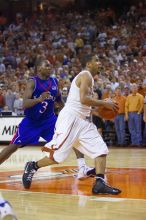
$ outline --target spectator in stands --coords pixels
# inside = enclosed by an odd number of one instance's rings
[[[14,112],[15,112],[17,116],[19,116],[24,114],[23,105],[23,100],[20,94],[16,94],[16,98],[14,102]]]
[[[128,85],[125,85],[124,87],[123,94],[126,98],[130,93],[130,89]]]
[[[6,70],[5,64],[3,62],[1,58],[0,61],[0,74],[4,73]]]
[[[112,92],[111,85],[109,84],[107,84],[105,89],[103,91],[102,95],[102,99],[104,99],[112,97]]]
[[[14,105],[15,95],[12,91],[11,89],[8,89],[5,95],[5,102],[7,107],[8,105],[9,111],[10,109],[13,113],[14,109]]]
[[[146,147],[146,97],[145,95],[144,102],[144,114],[143,118],[145,125],[144,126],[143,139],[143,145],[145,145]]]
[[[101,72],[100,79],[102,83],[100,88],[104,98],[111,97],[114,90],[117,86],[121,87],[123,95],[128,96],[130,93],[130,87],[131,83],[135,83],[139,84],[139,92],[143,93],[145,89],[141,84],[146,82],[146,72],[145,68],[146,64],[146,49],[145,32],[146,24],[145,5],[139,6],[135,5],[125,11],[117,16],[115,11],[108,9],[99,10],[94,12],[88,11],[81,12],[74,11],[60,14],[58,20],[58,13],[53,12],[50,18],[44,13],[34,19],[34,15],[31,17],[24,20],[17,15],[17,21],[11,24],[0,32],[0,87],[4,85],[6,89],[15,84],[17,88],[17,93],[23,93],[26,85],[26,79],[35,74],[35,66],[39,56],[44,56],[49,60],[52,65],[52,76],[57,76],[58,80],[62,79],[70,82],[81,69],[80,61],[84,55],[93,53],[98,56],[104,68]],[[13,100],[10,104],[6,93],[6,104],[13,110],[14,104]],[[67,85],[63,84],[62,89],[66,86],[69,90],[69,84]]]
[[[84,42],[81,36],[81,33],[78,33],[76,38],[75,41],[75,47],[77,55],[79,53],[79,49],[80,51],[84,46]]]
[[[118,115],[116,116],[114,121],[115,129],[117,137],[117,145],[120,146],[125,146],[125,107],[126,97],[122,95],[121,90],[120,86],[119,88],[118,86],[115,90],[115,95],[114,99],[118,105],[119,109],[118,111]]]
[[[2,111],[4,106],[5,106],[5,99],[3,95],[3,91],[1,87],[0,90],[0,114],[1,112]]]
[[[142,80],[140,80],[138,84],[138,94],[139,92],[142,96],[143,94],[143,98],[145,94],[145,88],[144,88]]]
[[[62,91],[62,98],[64,102],[65,103],[67,99],[68,93],[68,88],[66,87],[64,87]]]
[[[138,90],[137,84],[133,84],[131,87],[131,92],[133,93],[129,95],[126,100],[125,109],[125,118],[128,122],[128,125],[131,137],[131,141],[132,145],[140,145],[142,142],[142,128],[141,130],[142,124],[142,115],[144,99],[142,95],[137,92]]]
[[[10,109],[9,111],[9,108],[6,104],[1,112],[2,116],[16,116],[16,113],[11,111]]]

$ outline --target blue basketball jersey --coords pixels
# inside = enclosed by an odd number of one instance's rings
[[[49,98],[44,100],[44,101],[39,103],[32,107],[25,109],[24,113],[26,117],[35,120],[44,120],[51,117],[53,114],[54,116],[54,102],[56,101],[60,101],[60,97],[58,95],[59,93],[58,82],[56,78],[49,77],[49,79],[47,80],[42,80],[37,76],[32,78],[30,78],[34,80],[35,84],[34,90],[31,98],[33,99],[37,98],[44,92],[48,92],[50,96],[49,97]]]

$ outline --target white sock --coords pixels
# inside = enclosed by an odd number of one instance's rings
[[[86,165],[85,160],[85,158],[79,158],[78,157],[77,162],[79,169],[84,166]]]

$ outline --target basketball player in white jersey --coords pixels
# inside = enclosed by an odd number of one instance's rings
[[[85,69],[76,76],[72,82],[69,94],[66,103],[64,107],[59,114],[56,124],[56,128],[55,133],[51,142],[47,143],[43,149],[46,156],[42,159],[37,162],[31,161],[26,164],[24,173],[22,179],[24,187],[28,189],[31,185],[33,175],[39,168],[54,164],[57,164],[62,162],[68,157],[71,152],[72,147],[76,148],[82,153],[90,157],[95,160],[96,176],[96,180],[91,191],[96,194],[111,194],[115,195],[120,193],[121,190],[108,186],[105,182],[104,177],[106,165],[106,157],[108,153],[108,149],[105,143],[102,138],[99,134],[96,127],[93,123],[88,120],[90,116],[91,112],[91,107],[104,106],[111,109],[117,109],[117,104],[111,101],[98,100],[92,97],[94,81],[93,77],[98,74],[101,64],[95,60],[93,56],[86,56],[84,59]]]

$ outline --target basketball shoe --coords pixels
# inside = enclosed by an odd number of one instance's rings
[[[36,173],[37,169],[35,169],[35,162],[33,161],[29,161],[31,162],[27,162],[25,166],[24,172],[22,177],[22,181],[24,188],[29,189],[31,185],[32,179],[34,174]]]
[[[3,220],[17,220],[17,218],[10,203],[9,202],[4,200],[4,201],[0,203],[0,219]]]
[[[95,168],[93,168],[89,167],[85,165],[83,166],[79,169],[77,176],[77,179],[82,180],[88,177],[94,177],[96,175]]]
[[[108,186],[102,178],[97,178],[94,184],[92,189],[92,193],[97,194],[109,194],[116,195],[122,192],[120,191],[122,190],[120,190],[116,188],[114,188],[110,186]]]

